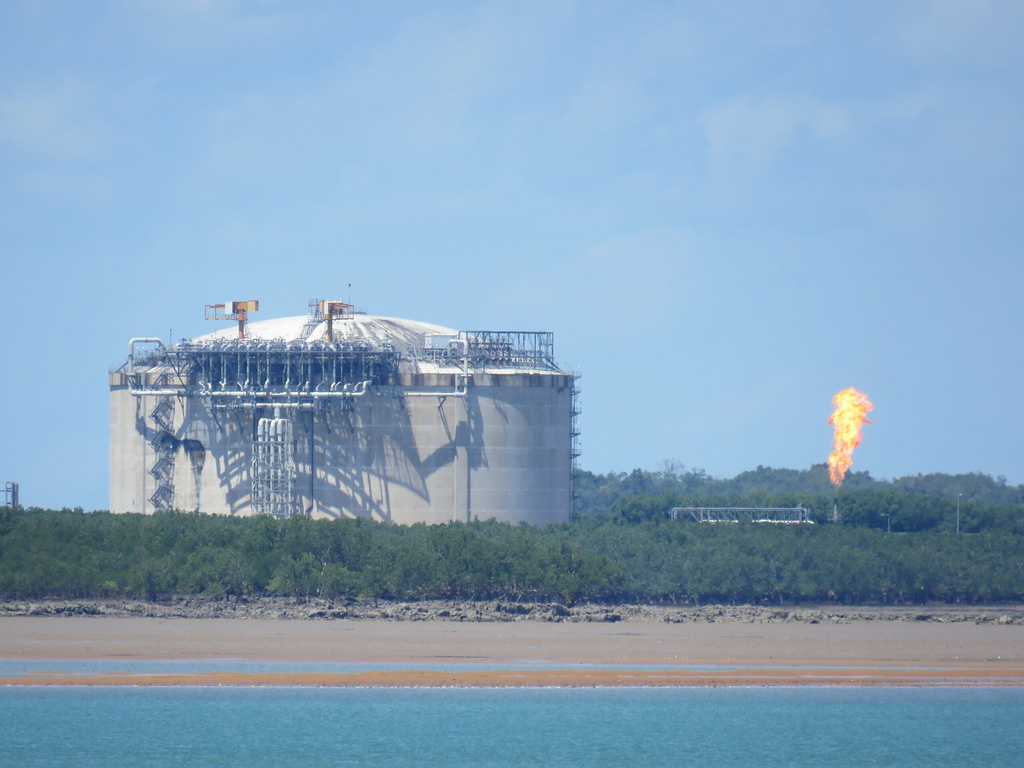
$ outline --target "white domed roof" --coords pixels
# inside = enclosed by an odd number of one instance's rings
[[[364,340],[376,346],[390,342],[401,352],[410,348],[421,349],[425,346],[425,337],[433,335],[450,336],[459,335],[457,330],[435,324],[397,318],[360,314],[355,314],[350,317],[333,320],[333,341],[349,341]],[[266,320],[250,321],[246,324],[246,339],[294,341],[298,340],[312,341],[327,340],[327,320],[318,321],[306,334],[308,318],[304,315]],[[232,323],[230,327],[199,337],[194,341],[237,338],[237,324]]]

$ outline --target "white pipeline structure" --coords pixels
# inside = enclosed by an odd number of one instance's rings
[[[554,364],[552,333],[457,330],[426,323],[354,313],[349,304],[313,300],[308,315],[249,323],[246,312],[258,309],[258,302],[237,302],[216,317],[239,320],[238,326],[170,346],[150,337],[130,340],[127,362],[111,374],[111,511],[144,513],[172,509],[243,515],[361,517],[406,524],[494,519],[537,524],[566,520],[570,517],[573,462],[576,455],[576,377]]]

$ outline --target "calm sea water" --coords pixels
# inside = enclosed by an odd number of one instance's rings
[[[1024,761],[1024,690],[987,688],[860,688],[370,689],[228,688],[26,688],[0,689],[0,766],[132,766],[651,766],[1021,766]]]

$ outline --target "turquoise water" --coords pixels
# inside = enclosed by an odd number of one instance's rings
[[[1024,764],[1024,690],[1013,688],[820,688],[393,689],[11,687],[0,690],[0,765],[25,767],[160,766],[908,766],[1018,766]]]

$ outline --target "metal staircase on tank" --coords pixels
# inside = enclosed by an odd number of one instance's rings
[[[307,341],[315,328],[323,321],[324,317],[321,308],[321,299],[309,299],[307,321],[300,330],[298,338],[302,341]]]
[[[155,491],[149,500],[156,510],[169,510],[173,508],[174,496],[174,466],[178,443],[173,434],[173,423],[175,407],[173,398],[169,396],[160,398],[150,415],[156,427],[150,440],[156,459],[149,473],[156,481]]]
[[[570,503],[572,510],[576,511],[579,496],[578,489],[579,465],[577,460],[581,454],[579,417],[581,416],[579,373],[572,373],[571,402],[571,425],[570,429],[571,439],[570,459],[571,463],[570,476]]]

